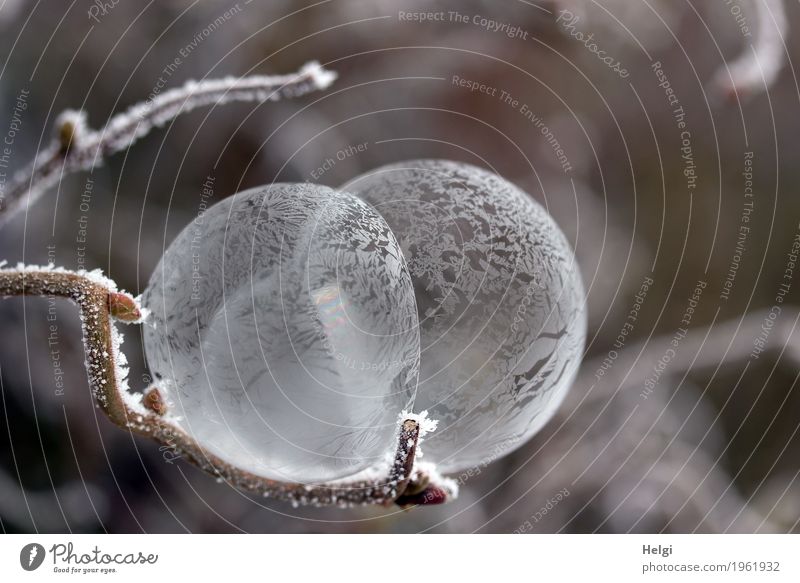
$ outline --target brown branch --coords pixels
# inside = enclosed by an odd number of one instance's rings
[[[127,425],[131,429],[149,436],[177,451],[203,470],[222,479],[237,488],[264,496],[287,501],[296,506],[305,505],[322,506],[331,505],[346,506],[377,504],[387,505],[393,503],[403,492],[411,475],[420,429],[418,422],[409,418],[402,422],[398,437],[397,448],[391,469],[387,476],[316,485],[283,482],[267,479],[232,465],[205,450],[186,433],[154,415],[139,417]]]
[[[415,454],[424,429],[415,418],[401,420],[396,451],[385,475],[377,478],[369,477],[319,485],[292,484],[267,479],[231,465],[210,453],[169,419],[162,396],[157,387],[151,387],[141,396],[128,392],[124,354],[118,350],[122,337],[112,321],[137,322],[143,316],[133,296],[117,291],[115,283],[94,272],[70,272],[63,269],[19,266],[15,269],[0,269],[0,296],[57,296],[72,299],[80,309],[89,381],[93,395],[111,421],[124,428],[152,438],[174,451],[177,457],[184,455],[202,469],[244,490],[289,501],[296,505],[321,505],[390,504],[404,493],[414,475]],[[296,73],[282,76],[257,76],[190,82],[112,117],[101,132],[87,129],[85,112],[67,111],[58,116],[54,140],[29,166],[14,177],[6,197],[0,201],[0,222],[6,221],[27,202],[31,203],[68,173],[91,169],[106,157],[127,148],[154,128],[198,107],[235,101],[264,101],[296,96],[327,88],[337,77],[314,61]],[[455,490],[443,487],[453,498]]]
[[[135,105],[111,118],[102,130],[96,131],[87,128],[85,112],[68,110],[57,116],[54,139],[29,165],[14,176],[4,197],[0,199],[0,223],[7,221],[27,204],[33,203],[48,189],[59,182],[64,175],[81,170],[88,170],[102,163],[104,158],[128,148],[144,135],[181,115],[203,106],[224,104],[236,101],[261,102],[297,97],[313,91],[327,88],[336,79],[336,74],[323,68],[315,61],[302,67],[298,72],[287,75],[267,76],[232,77],[216,80],[190,81],[182,87],[170,90],[150,100]]]
[[[13,269],[0,269],[0,295],[5,297],[14,296],[53,296],[69,298],[79,306],[86,354],[86,362],[89,384],[95,399],[107,415],[118,425],[125,425],[126,409],[119,390],[114,390],[124,382],[113,356],[116,350],[111,311],[113,305],[117,311],[120,303],[133,306],[135,311],[126,311],[124,319],[128,321],[138,319],[139,313],[134,300],[126,294],[120,294],[110,280],[106,283],[97,274],[35,267]]]
[[[15,269],[0,269],[0,296],[54,296],[68,298],[77,304],[80,310],[86,355],[88,378],[93,395],[110,420],[121,427],[152,438],[188,459],[202,469],[241,489],[291,502],[296,505],[324,505],[391,504],[404,492],[412,476],[421,427],[416,419],[403,419],[400,425],[396,451],[386,476],[318,485],[285,483],[264,478],[227,463],[207,451],[189,435],[171,422],[165,413],[163,400],[157,388],[149,388],[141,402],[127,390],[123,365],[124,356],[118,349],[121,337],[114,327],[114,319],[132,323],[140,319],[141,313],[133,297],[117,290],[113,282],[104,278],[97,273],[71,272],[61,269],[19,266]]]

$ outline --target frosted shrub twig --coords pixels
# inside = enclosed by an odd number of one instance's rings
[[[130,392],[128,388],[126,359],[120,348],[123,338],[115,326],[115,321],[141,323],[143,313],[136,299],[117,289],[116,284],[98,271],[71,271],[61,268],[18,265],[8,269],[3,261],[0,265],[0,297],[21,296],[67,297],[79,306],[89,383],[96,401],[112,422],[124,428],[150,437],[181,454],[204,470],[241,489],[291,502],[295,505],[327,505],[439,503],[456,496],[450,482],[414,465],[417,448],[426,430],[424,417],[403,413],[399,422],[396,451],[385,468],[373,470],[347,480],[329,484],[311,485],[279,482],[258,476],[231,465],[205,450],[202,445],[172,422],[158,388],[152,386],[143,394]],[[89,129],[84,111],[65,111],[57,117],[55,137],[30,165],[15,175],[5,200],[0,201],[0,223],[7,221],[26,205],[34,202],[67,173],[94,168],[106,157],[126,149],[152,130],[197,107],[241,101],[262,102],[299,96],[329,87],[337,75],[312,61],[293,74],[277,76],[230,77],[217,80],[192,81],[116,115],[99,131]],[[402,496],[407,490],[417,495],[430,491],[437,495],[418,500]]]
[[[327,89],[336,78],[336,73],[324,68],[317,62],[309,62],[298,71],[289,75],[233,77],[186,82],[182,87],[170,90],[152,99],[132,106],[126,111],[113,116],[101,130],[93,130],[88,127],[86,111],[65,110],[56,119],[55,136],[47,147],[38,153],[33,162],[15,174],[4,198],[0,203],[0,222],[6,222],[27,204],[31,204],[65,175],[80,170],[88,170],[101,164],[104,158],[126,149],[155,128],[161,127],[178,116],[203,106],[240,102],[261,102],[298,97],[313,91]]]
[[[313,485],[285,483],[263,478],[229,464],[207,451],[190,435],[171,422],[157,388],[152,386],[143,397],[128,390],[126,358],[120,349],[123,337],[115,327],[115,322],[140,323],[143,314],[135,298],[117,289],[116,284],[98,272],[70,271],[61,268],[18,265],[14,268],[0,268],[0,297],[25,296],[62,297],[70,299],[78,305],[80,311],[89,384],[94,397],[100,407],[115,424],[151,438],[183,455],[204,470],[241,489],[291,502],[296,505],[333,505],[348,506],[358,504],[430,504],[443,502],[456,495],[448,479],[434,484],[431,475],[413,466],[417,447],[427,429],[424,416],[402,413],[399,425],[396,452],[384,473],[372,471],[363,476],[331,484]],[[408,487],[413,493],[432,493],[412,499],[403,496]]]

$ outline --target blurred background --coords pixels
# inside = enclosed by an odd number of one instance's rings
[[[587,288],[590,326],[583,369],[557,417],[528,444],[503,458],[458,477],[462,496],[448,505],[403,511],[396,508],[298,508],[244,494],[161,452],[157,444],[117,429],[94,407],[86,382],[78,314],[69,303],[14,298],[0,302],[0,528],[9,532],[800,532],[800,418],[797,249],[800,226],[800,93],[792,61],[799,53],[800,5],[771,0],[689,1],[371,0],[109,1],[0,0],[0,135],[5,141],[3,177],[24,166],[50,138],[55,116],[66,108],[84,109],[95,129],[116,112],[190,79],[291,72],[315,58],[340,74],[331,90],[270,104],[234,104],[187,113],[92,171],[65,176],[46,196],[0,231],[0,256],[8,261],[103,269],[125,290],[141,293],[165,247],[197,213],[204,181],[214,176],[214,200],[270,181],[307,181],[336,186],[372,167],[409,158],[450,158],[492,168],[547,207],[573,243]],[[132,387],[148,383],[138,328],[125,329]],[[459,78],[496,90],[471,91]],[[443,15],[434,20],[406,16],[430,12]]]

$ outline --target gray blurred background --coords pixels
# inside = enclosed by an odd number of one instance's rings
[[[335,186],[380,164],[423,156],[456,159],[492,168],[546,205],[573,242],[588,291],[590,332],[583,369],[560,413],[534,440],[508,456],[458,477],[462,496],[450,505],[412,509],[301,509],[243,494],[160,451],[157,444],[117,429],[93,406],[85,375],[77,313],[70,304],[14,298],[0,303],[0,526],[4,532],[784,532],[800,530],[799,345],[796,330],[799,283],[791,253],[800,220],[800,103],[792,59],[798,56],[799,5],[787,2],[783,27],[777,1],[638,1],[331,0],[314,3],[281,0],[116,2],[0,1],[0,138],[12,135],[7,172],[25,165],[49,139],[55,115],[67,108],[86,109],[91,127],[100,127],[114,113],[189,79],[258,73],[290,73],[314,58],[340,73],[331,90],[277,103],[228,105],[184,115],[91,172],[71,175],[0,233],[0,259],[102,269],[128,291],[140,294],[167,244],[198,211],[202,184],[213,175],[215,200],[270,181],[310,181]],[[148,383],[138,328],[125,328],[132,387]],[[680,127],[658,73],[665,74],[685,116]],[[454,76],[497,88],[495,96],[459,87]],[[445,20],[413,23],[400,14],[441,11]],[[726,62],[743,80],[736,95],[726,91]],[[482,18],[520,28],[514,35],[492,30]],[[599,49],[629,73],[623,76],[598,58]],[[501,90],[519,102],[513,107],[499,98]],[[316,171],[329,157],[336,161],[325,172]],[[13,118],[22,94],[27,107]],[[338,155],[362,143],[361,153]]]

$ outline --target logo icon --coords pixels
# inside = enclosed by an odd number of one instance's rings
[[[37,543],[30,543],[23,547],[20,553],[20,563],[23,569],[27,571],[33,571],[40,567],[45,558],[45,550],[43,546]]]

